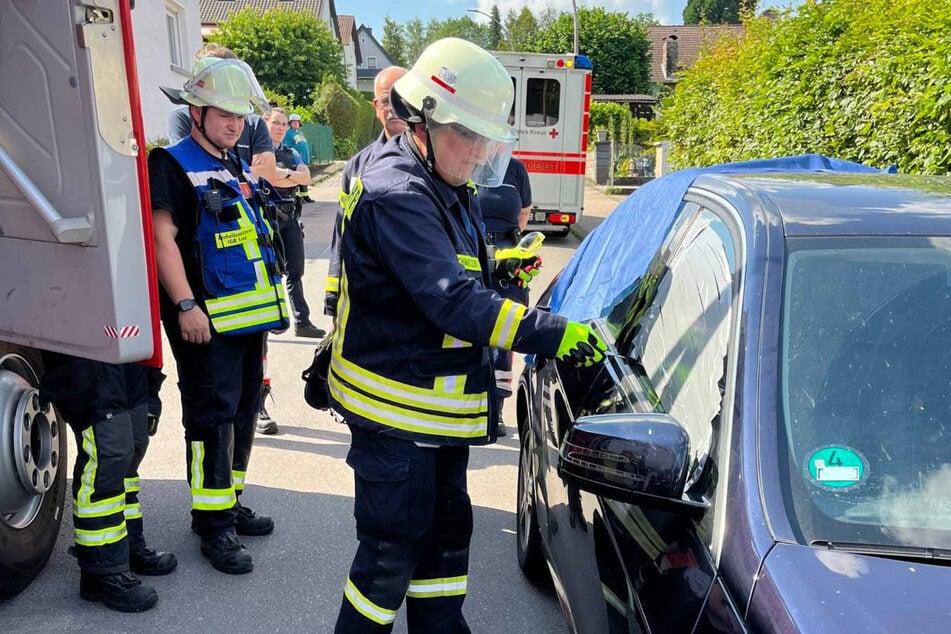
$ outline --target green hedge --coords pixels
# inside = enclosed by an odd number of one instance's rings
[[[324,80],[318,88],[312,109],[318,121],[332,127],[334,134],[334,159],[347,159],[356,151],[373,141],[381,129],[371,102],[367,102],[357,91],[344,88],[334,78]]]
[[[880,167],[896,164],[902,173],[946,174],[951,166],[951,3],[931,0],[826,0],[807,3],[777,20],[754,18],[746,21],[746,38],[722,38],[685,73],[673,94],[662,102],[661,117],[672,145],[670,157],[674,167],[702,166],[721,162],[816,152]]]

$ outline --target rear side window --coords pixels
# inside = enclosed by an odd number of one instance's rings
[[[548,127],[556,125],[560,119],[561,97],[561,83],[557,79],[547,78],[528,78],[525,84],[525,105],[526,111],[525,126],[530,127]]]

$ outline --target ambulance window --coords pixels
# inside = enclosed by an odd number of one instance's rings
[[[549,127],[558,123],[560,116],[560,99],[561,85],[557,79],[537,78],[528,78],[525,88],[525,123],[527,127]]]

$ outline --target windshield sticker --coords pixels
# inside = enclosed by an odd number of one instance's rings
[[[855,486],[863,482],[867,476],[868,468],[867,460],[863,456],[853,449],[845,446],[827,446],[815,450],[808,459],[806,466],[806,470],[811,481],[818,486],[839,489],[843,489]]]

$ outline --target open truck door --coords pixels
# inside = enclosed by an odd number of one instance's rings
[[[41,570],[54,546],[62,515],[67,465],[66,425],[51,406],[40,401],[37,388],[43,371],[39,349],[49,350],[115,363],[149,360],[160,364],[157,295],[144,148],[129,0],[7,0],[0,16],[0,307],[0,594],[12,594],[24,588]]]

